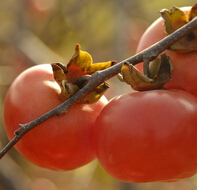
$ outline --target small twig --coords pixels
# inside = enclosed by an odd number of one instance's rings
[[[126,62],[128,62],[134,65],[135,65],[140,62],[142,62],[145,58],[150,61],[154,60],[161,53],[183,37],[191,32],[197,28],[197,17],[194,18],[194,19],[173,33],[165,37],[165,38],[146,49],[139,53],[129,58],[122,61],[107,69],[100,71],[97,72],[92,75],[87,85],[86,85],[80,90],[75,94],[63,103],[40,117],[26,124],[19,124],[20,128],[15,132],[16,136],[1,150],[0,155],[0,159],[21,139],[24,135],[32,129],[50,118],[54,116],[59,116],[64,113],[74,104],[93,90],[99,85],[108,79],[118,74],[121,70],[122,65]]]
[[[144,61],[143,68],[144,75],[150,78],[150,74],[149,63],[150,63],[149,59],[145,57],[143,61],[143,63]]]

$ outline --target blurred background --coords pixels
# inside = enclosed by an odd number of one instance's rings
[[[4,147],[8,141],[4,130],[3,117],[3,105],[5,94],[11,83],[22,71],[36,64],[56,62],[61,62],[66,64],[74,53],[74,48],[76,43],[80,44],[83,50],[88,52],[92,55],[94,62],[99,62],[113,60],[120,61],[134,55],[139,39],[148,26],[156,19],[160,16],[158,11],[164,8],[170,8],[175,5],[179,7],[184,6],[190,6],[195,4],[196,0],[173,0],[169,1],[163,0],[128,0],[59,0],[0,0],[0,148]],[[112,178],[104,171],[96,160],[89,164],[77,170],[66,172],[59,172],[47,170],[33,165],[24,158],[13,148],[0,162],[0,190],[101,190],[187,190],[193,190],[197,189],[197,175],[191,178],[177,183],[154,183],[130,184],[121,182]],[[106,94],[107,98],[109,99],[116,95],[131,91],[130,87],[121,83],[115,78],[109,80],[111,87]]]

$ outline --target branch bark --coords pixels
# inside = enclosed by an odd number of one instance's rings
[[[85,86],[75,94],[63,103],[58,106],[40,117],[28,123],[24,124],[19,124],[19,129],[15,132],[16,136],[0,151],[0,159],[22,138],[25,134],[40,124],[44,122],[50,118],[54,116],[59,116],[62,114],[67,112],[70,107],[93,90],[100,84],[118,74],[121,70],[122,65],[126,62],[128,62],[131,64],[135,65],[138,63],[143,62],[144,59],[148,59],[150,61],[154,60],[161,53],[183,37],[191,32],[197,28],[197,17],[194,18],[194,19],[173,33],[165,37],[165,38],[146,49],[139,53],[129,58],[122,61],[107,69],[100,71],[97,72],[92,75],[87,85]]]

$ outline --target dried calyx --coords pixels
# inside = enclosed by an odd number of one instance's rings
[[[179,9],[181,8],[176,7],[172,7],[170,10],[164,9],[160,11],[161,15],[164,20],[164,24],[166,29],[166,33],[169,34],[170,34],[189,22],[195,17],[197,16],[197,4],[195,4],[190,10],[186,12],[186,11]],[[174,44],[169,48],[169,50],[174,51],[176,51],[180,53],[186,53],[188,52],[197,50],[197,30],[195,30],[187,35],[183,38]]]
[[[105,69],[115,64],[116,63],[115,61],[111,61],[98,63],[94,63],[90,54],[84,51],[81,51],[80,46],[79,44],[76,44],[75,49],[75,53],[70,60],[67,65],[65,65],[61,63],[53,63],[51,64],[53,71],[53,75],[56,82],[57,82],[61,89],[61,96],[65,100],[66,100],[82,88],[87,84],[92,74],[96,72],[97,71]],[[109,87],[109,85],[105,82],[98,86],[91,92],[84,97],[78,102],[85,103],[94,103],[100,99],[100,98]]]
[[[166,54],[161,54],[160,58],[156,58],[156,59],[149,63],[150,62],[143,63],[146,64],[145,71],[146,74],[142,74],[136,67],[131,64],[127,63],[127,62],[122,66],[121,73],[124,82],[125,82],[130,85],[133,89],[137,91],[141,91],[157,89],[163,88],[164,84],[170,81],[171,80],[171,76],[172,64],[170,59],[168,55]]]

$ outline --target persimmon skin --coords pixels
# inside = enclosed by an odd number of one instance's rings
[[[168,88],[185,90],[186,91],[191,93],[197,97],[197,51],[193,51],[188,53],[180,53],[173,51],[166,50],[162,53],[167,53],[169,56],[172,62],[173,66],[172,75],[172,79],[170,82],[166,83],[164,87]],[[140,40],[136,51],[137,53],[147,48],[167,36],[165,32],[165,26],[163,25],[164,21],[161,17],[151,24],[149,28],[145,31]],[[136,66],[142,73],[143,71],[141,62],[140,64]],[[192,7],[182,7],[184,8],[180,8],[186,12]]]
[[[168,182],[178,181],[192,176],[197,173],[197,151],[196,153],[197,143],[196,135],[197,129],[197,98],[189,93],[181,90],[176,90],[153,90],[120,95],[114,98],[101,110],[96,119],[93,131],[93,139],[97,157],[101,165],[110,176],[122,181],[132,183],[139,183],[159,181]]]
[[[77,168],[86,164],[95,159],[95,155],[91,141],[92,126],[98,113],[107,102],[107,99],[103,96],[99,101],[93,104],[85,104],[77,103],[70,108],[67,113],[63,114],[59,117],[55,116],[46,121],[27,133],[14,147],[25,157],[30,161],[35,164],[42,167],[54,170],[69,170]],[[20,124],[25,124],[39,117],[62,103],[62,101],[59,95],[60,89],[58,85],[54,80],[51,66],[48,64],[43,64],[28,69],[19,75],[14,81],[6,94],[4,108],[4,115],[5,127],[7,135],[10,141],[15,136],[14,133],[18,128]]]

